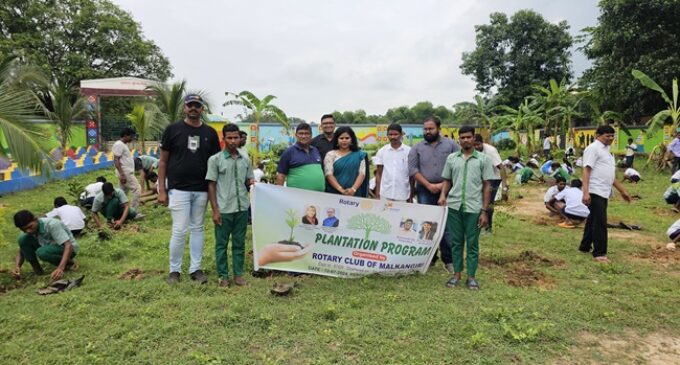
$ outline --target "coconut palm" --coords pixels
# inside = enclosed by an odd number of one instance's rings
[[[649,127],[648,133],[651,134],[657,129],[662,127],[669,120],[674,129],[680,128],[680,105],[678,105],[678,82],[677,78],[674,78],[672,84],[672,93],[673,99],[669,98],[665,91],[653,80],[643,72],[634,69],[631,74],[642,83],[646,87],[658,92],[666,102],[668,106],[668,108],[659,112],[651,118],[647,124]]]
[[[268,115],[273,116],[287,131],[290,127],[290,123],[288,118],[284,112],[278,107],[270,103],[277,97],[271,95],[267,95],[261,100],[249,91],[242,91],[238,94],[230,92],[224,93],[228,97],[233,97],[234,99],[226,101],[222,106],[236,105],[243,106],[254,115],[256,129],[259,133],[259,125],[263,116]],[[255,143],[255,149],[259,149],[259,138],[256,138]]]
[[[160,111],[157,105],[152,103],[147,103],[143,104],[138,104],[134,106],[132,112],[126,115],[126,117],[132,124],[138,135],[138,140],[140,141],[142,153],[146,152],[145,143],[147,136],[153,133],[161,132],[167,125],[168,120]]]
[[[186,85],[186,81],[183,80],[169,85],[164,83],[157,83],[154,85],[147,88],[150,93],[153,94],[160,113],[157,117],[165,120],[165,122],[158,121],[167,125],[167,124],[181,120],[184,118],[184,99],[187,94],[192,93],[200,95],[205,98],[206,93],[202,90],[194,91],[187,90]],[[209,112],[210,108],[209,104],[206,102],[205,110]],[[205,114],[203,116],[205,119]]]
[[[6,142],[11,157],[20,167],[40,171],[44,169],[50,170],[50,161],[46,152],[41,146],[47,139],[45,135],[30,122],[44,119],[40,116],[39,104],[31,91],[18,86],[17,81],[22,79],[21,70],[17,65],[15,57],[8,57],[0,60],[0,133]],[[4,155],[8,152],[0,147],[0,154]]]
[[[62,151],[66,151],[69,147],[69,143],[72,137],[72,128],[75,121],[85,117],[87,113],[86,104],[87,106],[87,99],[78,93],[75,88],[63,85],[53,81],[48,87],[46,93],[40,94],[38,96],[47,118],[55,124],[57,135]]]

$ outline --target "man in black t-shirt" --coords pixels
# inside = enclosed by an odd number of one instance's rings
[[[161,150],[158,175],[158,202],[170,208],[173,222],[169,249],[170,273],[167,280],[170,285],[179,281],[186,233],[190,229],[190,267],[189,271],[191,278],[202,284],[207,283],[208,277],[200,270],[204,245],[204,220],[208,199],[208,185],[205,179],[208,159],[220,151],[219,137],[214,129],[200,121],[205,104],[201,96],[196,94],[188,94],[184,100],[184,111],[186,118],[168,126],[163,133],[160,146]]]
[[[326,153],[334,149],[332,141],[336,125],[334,118],[332,114],[326,114],[321,117],[321,129],[322,133],[313,138],[310,144],[315,147],[319,150],[321,160],[323,163]]]

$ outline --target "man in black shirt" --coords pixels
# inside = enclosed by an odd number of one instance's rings
[[[313,138],[310,144],[318,149],[321,157],[321,160],[323,163],[326,153],[332,150],[334,146],[333,147],[332,141],[335,129],[335,123],[333,115],[329,114],[326,114],[321,117],[321,127],[322,133]]]
[[[186,232],[190,230],[190,277],[203,285],[209,279],[200,269],[204,244],[204,220],[208,199],[208,185],[205,179],[208,159],[220,151],[219,137],[214,129],[201,121],[205,103],[200,95],[190,94],[184,98],[184,111],[186,118],[168,126],[163,133],[160,146],[161,150],[158,175],[158,202],[170,208],[173,222],[172,233],[169,246],[170,272],[167,282],[171,284],[179,282]]]

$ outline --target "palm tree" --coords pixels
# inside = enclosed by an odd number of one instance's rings
[[[167,125],[168,119],[160,111],[157,105],[152,103],[146,103],[144,104],[138,104],[134,106],[132,112],[126,115],[126,117],[132,124],[138,135],[141,145],[142,154],[146,152],[145,143],[147,136],[151,133],[161,132]]]
[[[668,108],[659,112],[651,118],[651,119],[647,124],[649,127],[648,134],[652,134],[657,129],[663,127],[663,126],[669,118],[674,129],[680,128],[680,107],[678,104],[678,82],[677,78],[674,78],[672,84],[672,99],[670,99],[664,90],[652,79],[641,71],[633,69],[631,74],[642,83],[646,87],[660,93],[662,97],[667,104]]]
[[[72,137],[72,128],[75,120],[85,117],[87,113],[86,105],[87,101],[85,97],[81,95],[72,87],[67,86],[54,82],[49,85],[44,97],[39,97],[41,104],[48,119],[56,125],[57,134],[63,154],[69,146],[69,143]]]
[[[147,88],[146,90],[153,94],[160,113],[157,117],[166,119],[163,121],[158,121],[162,124],[167,124],[184,119],[184,99],[187,94],[191,93],[198,94],[205,98],[206,93],[202,90],[194,91],[188,91],[186,87],[186,81],[184,80],[169,85],[161,82]],[[209,112],[210,106],[206,101],[205,111]],[[144,108],[148,110],[150,108]],[[205,114],[202,116],[205,118]]]
[[[286,131],[291,127],[287,116],[280,108],[272,104],[270,104],[276,97],[272,95],[267,95],[261,100],[249,91],[243,91],[237,94],[230,92],[226,92],[225,95],[229,97],[230,96],[236,98],[231,100],[226,101],[222,106],[236,105],[243,106],[247,109],[254,115],[256,129],[259,133],[259,125],[261,120],[264,115],[268,115],[272,116],[284,127]],[[259,150],[259,138],[255,138],[255,149]]]
[[[17,85],[17,81],[23,77],[14,57],[8,57],[0,60],[0,132],[4,137],[13,160],[22,168],[27,168],[37,171],[45,170],[50,171],[50,160],[47,154],[40,144],[47,140],[46,136],[30,122],[43,119],[40,115],[39,105],[32,92]],[[0,147],[0,154],[5,155],[6,151]]]

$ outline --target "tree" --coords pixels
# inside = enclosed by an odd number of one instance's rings
[[[652,115],[665,107],[665,102],[649,89],[639,87],[638,81],[630,77],[632,69],[643,70],[652,80],[671,80],[680,74],[680,42],[678,36],[680,25],[680,7],[677,1],[600,0],[600,13],[598,25],[585,30],[590,38],[584,47],[585,54],[592,60],[593,66],[583,74],[581,83],[601,95],[603,101],[602,110],[613,110],[623,114],[625,121],[637,120],[641,117]]]
[[[125,117],[130,121],[137,133],[141,146],[142,153],[145,153],[145,142],[150,133],[160,133],[168,124],[168,119],[164,117],[157,105],[152,103],[136,104],[132,111]]]
[[[542,125],[543,119],[537,114],[541,107],[535,103],[530,103],[530,98],[526,98],[519,107],[515,108],[503,105],[498,107],[500,111],[506,112],[498,117],[500,126],[509,129],[513,132],[515,139],[517,156],[521,156],[521,141],[520,134],[522,131],[526,132],[527,138],[527,144],[526,142],[527,151],[530,151],[532,146],[532,139],[535,127]]]
[[[268,95],[261,99],[257,97],[249,91],[242,91],[238,94],[230,92],[224,93],[228,97],[233,97],[236,99],[229,100],[224,103],[223,106],[236,105],[243,106],[254,115],[256,130],[259,131],[259,125],[263,116],[268,115],[273,116],[287,131],[290,127],[290,123],[285,113],[278,107],[270,103],[277,97],[272,95]],[[256,139],[254,148],[259,150],[259,139]]]
[[[365,234],[364,239],[368,240],[370,233],[374,231],[386,234],[390,233],[391,227],[390,222],[376,214],[368,213],[363,213],[361,214],[352,216],[348,222],[347,228],[354,230],[363,230]]]
[[[555,24],[549,23],[539,14],[530,10],[521,10],[514,14],[509,21],[504,13],[491,13],[490,24],[475,26],[476,38],[476,47],[473,52],[463,52],[461,68],[463,74],[472,76],[477,85],[475,89],[488,96],[496,92],[497,105],[518,106],[526,96],[532,93],[531,84],[543,84],[546,80],[553,79],[571,78],[569,49],[574,41],[568,32],[569,27],[566,21]]]
[[[77,86],[81,79],[129,76],[148,78],[163,81],[172,76],[169,61],[152,41],[145,39],[139,26],[129,14],[107,0],[64,0],[56,1],[34,0],[4,0],[0,5],[0,54],[16,54],[24,61],[37,65],[65,87]]]
[[[41,94],[40,100],[45,113],[49,120],[55,124],[60,146],[64,153],[69,146],[69,143],[72,137],[72,128],[75,121],[81,118],[84,118],[87,113],[86,106],[87,102],[85,97],[78,94],[75,88],[54,82],[48,86],[47,92]]]
[[[43,119],[39,114],[40,109],[37,100],[32,92],[17,86],[17,80],[22,79],[21,70],[17,65],[15,57],[0,59],[0,137],[4,137],[13,160],[22,168],[28,168],[38,171],[45,169],[50,170],[48,155],[39,144],[46,140],[46,136],[30,122]],[[0,154],[5,154],[4,149],[0,148]]]
[[[186,86],[186,81],[182,80],[168,85],[169,84],[159,82],[147,88],[147,89],[154,97],[155,102],[158,108],[159,115],[157,117],[162,119],[158,123],[167,125],[167,124],[184,119],[184,99],[187,94],[197,94],[202,96],[204,100],[206,113],[210,111],[210,104],[205,101],[206,92],[201,90],[189,91]],[[152,110],[148,105],[145,109]],[[205,114],[202,116],[205,118]]]
[[[680,105],[678,105],[678,82],[677,78],[674,78],[672,84],[672,99],[668,97],[665,91],[657,83],[644,73],[638,70],[633,70],[632,72],[633,76],[637,79],[646,87],[659,93],[667,104],[667,108],[656,113],[647,124],[650,127],[648,133],[651,134],[658,128],[662,128],[666,121],[669,121],[675,130],[680,127]]]
[[[567,86],[565,78],[558,84],[555,79],[550,79],[548,88],[537,84],[532,87],[538,92],[531,97],[541,105],[544,116],[544,128],[546,132],[550,132],[551,122],[554,132],[556,137],[560,132],[570,128],[573,117],[582,115],[577,110],[583,98],[580,92],[572,86]]]

